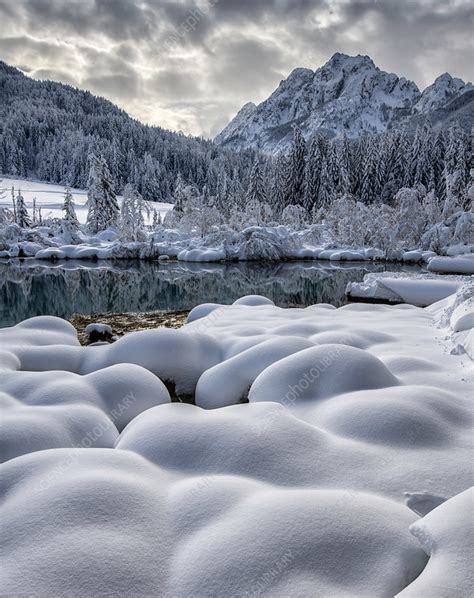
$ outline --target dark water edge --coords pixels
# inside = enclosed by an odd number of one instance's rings
[[[229,304],[244,295],[259,294],[267,296],[280,306],[304,306],[324,302],[339,306],[346,303],[345,289],[348,282],[362,280],[365,274],[370,272],[395,271],[420,272],[419,266],[380,262],[338,263],[309,261],[297,262],[263,263],[247,262],[219,264],[200,264],[181,262],[162,263],[138,261],[87,262],[76,260],[53,263],[29,259],[19,260],[0,260],[0,327],[11,326],[27,318],[39,315],[53,315],[68,319],[74,314],[114,313],[118,312],[177,311],[188,310],[201,303],[210,302]]]

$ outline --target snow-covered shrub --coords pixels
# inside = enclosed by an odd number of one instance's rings
[[[14,218],[13,212],[9,209],[5,207],[1,208],[0,209],[0,225],[4,225],[13,222]]]
[[[121,206],[119,230],[121,239],[129,241],[146,241],[146,236],[143,229],[144,225],[144,217],[143,212],[150,210],[140,194],[132,185],[128,184],[124,189],[122,206]]]
[[[421,204],[422,198],[419,190],[412,188],[401,188],[394,198],[397,217],[396,240],[402,249],[410,249],[418,247],[425,225],[425,218]]]
[[[280,220],[281,224],[290,228],[294,230],[300,230],[304,228],[308,225],[308,215],[306,210],[302,206],[296,205],[288,205],[283,211],[281,215]]]

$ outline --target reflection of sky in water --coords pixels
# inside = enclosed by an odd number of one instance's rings
[[[286,306],[290,304],[305,306],[315,303],[326,302],[339,306],[345,302],[345,288],[348,281],[361,281],[365,273],[386,270],[398,271],[402,270],[419,271],[419,267],[394,264],[361,264],[318,262],[288,262],[272,264],[251,263],[213,264],[172,263],[164,264],[141,262],[99,262],[69,261],[54,265],[32,260],[0,261],[0,326],[12,325],[28,317],[47,314],[68,318],[74,313],[95,313],[164,310],[168,311],[188,309],[205,302],[229,303],[246,294],[262,294],[272,299],[277,305]]]

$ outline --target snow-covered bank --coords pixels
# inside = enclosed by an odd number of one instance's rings
[[[456,293],[463,284],[474,283],[469,276],[444,276],[428,273],[413,274],[393,272],[382,272],[365,274],[363,282],[352,282],[347,285],[346,292],[347,296],[354,300],[360,299],[381,300],[391,303],[408,303],[422,307],[428,306]]]
[[[471,522],[469,498],[464,492],[472,483],[472,363],[466,353],[452,349],[453,340],[472,333],[472,286],[429,307],[351,304],[337,309],[324,303],[303,309],[281,309],[262,296],[245,297],[228,307],[213,303],[197,307],[182,330],[159,329],[129,334],[112,345],[80,348],[73,326],[57,318],[39,317],[0,331],[0,395],[6,416],[0,432],[5,463],[0,467],[0,516],[8,548],[1,567],[2,587],[7,594],[91,594],[199,596],[310,596],[446,595],[466,596],[472,580],[464,535]],[[197,405],[172,403],[164,382],[172,393],[194,398]]]
[[[189,233],[160,226],[155,230],[144,232],[144,240],[129,242],[123,240],[115,229],[110,229],[91,236],[79,231],[71,236],[51,227],[44,226],[31,229],[23,229],[14,223],[0,228],[0,258],[32,257],[43,260],[78,260],[139,259],[156,260],[169,258],[187,262],[206,263],[225,261],[247,261],[260,260],[273,261],[296,260],[314,260],[330,262],[373,262],[385,260],[409,264],[423,264],[432,272],[473,274],[474,270],[474,245],[456,246],[457,255],[440,257],[432,251],[400,251],[387,253],[372,247],[367,248],[335,247],[324,230],[318,224],[303,230],[294,230],[286,226],[252,226],[239,231],[223,226],[203,237],[196,237]]]

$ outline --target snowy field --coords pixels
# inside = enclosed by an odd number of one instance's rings
[[[139,595],[185,597],[243,596],[422,597],[472,596],[472,460],[473,316],[473,287],[467,283],[454,294],[428,307],[351,304],[337,309],[325,303],[302,309],[282,309],[260,296],[247,296],[228,306],[205,304],[195,307],[182,330],[162,329],[131,333],[111,345],[80,347],[74,328],[62,319],[43,316],[0,330],[0,396],[5,411],[1,431],[1,518],[6,549],[1,576],[5,595]],[[173,396],[196,403],[171,402]]]
[[[43,219],[56,218],[61,218],[65,215],[61,208],[62,208],[64,197],[65,186],[49,183],[13,178],[6,176],[0,174],[0,189],[4,189],[4,198],[0,200],[0,207],[12,208],[11,187],[15,187],[15,196],[20,189],[25,201],[30,216],[32,216],[33,208],[33,199],[36,198],[37,209],[41,207]],[[86,205],[87,197],[87,191],[78,189],[71,189],[78,221],[82,224],[86,223],[87,213],[87,209]],[[152,208],[160,212],[162,218],[173,206],[172,204],[156,202],[152,204]],[[151,223],[153,215],[146,216],[147,223]],[[119,205],[123,197],[118,196]]]

